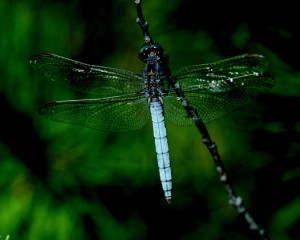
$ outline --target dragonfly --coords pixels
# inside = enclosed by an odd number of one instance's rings
[[[274,84],[274,79],[269,73],[269,62],[264,56],[256,54],[246,54],[212,63],[189,66],[181,68],[171,74],[168,67],[168,56],[165,50],[157,43],[145,43],[140,50],[139,57],[145,64],[144,70],[140,75],[130,71],[114,68],[87,64],[49,53],[39,53],[32,56],[30,62],[34,69],[41,73],[47,78],[80,93],[87,94],[90,98],[84,99],[58,101],[46,104],[40,107],[39,114],[43,117],[59,122],[100,130],[105,130],[113,132],[125,132],[140,129],[152,119],[153,132],[160,179],[166,200],[170,205],[172,196],[172,182],[170,158],[165,119],[172,123],[182,126],[193,125],[193,120],[189,118],[179,98],[170,86],[170,80],[171,76],[177,81],[189,102],[198,112],[204,123],[217,119],[243,105],[259,95],[269,90]]]

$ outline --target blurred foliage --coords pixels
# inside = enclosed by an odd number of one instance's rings
[[[0,91],[1,108],[0,157],[0,236],[10,235],[10,239],[74,240],[79,239],[158,239],[226,239],[235,240],[258,239],[249,229],[244,221],[230,205],[212,160],[195,128],[179,128],[167,123],[174,189],[173,205],[169,208],[165,203],[159,180],[151,124],[139,131],[117,134],[90,130],[49,121],[39,117],[37,111],[39,106],[49,101],[77,98],[69,90],[55,86],[33,70],[29,64],[30,55],[40,51],[53,53],[88,63],[115,67],[141,73],[143,66],[137,57],[142,41],[142,34],[136,23],[135,1],[116,0],[112,1],[70,0],[66,1],[40,0],[0,0],[0,68],[1,72]],[[209,132],[216,143],[238,194],[242,196],[253,217],[268,230],[272,239],[277,240],[299,239],[300,196],[299,192],[300,176],[299,158],[300,154],[300,124],[298,114],[300,99],[299,34],[296,7],[289,4],[273,3],[265,6],[258,2],[251,2],[247,6],[230,3],[201,2],[201,6],[190,0],[175,0],[170,4],[144,0],[143,5],[144,14],[149,24],[152,37],[168,51],[171,70],[182,66],[218,60],[247,52],[260,53],[269,58],[272,65],[271,69],[277,81],[271,92],[222,119],[208,124]],[[282,12],[289,12],[288,16],[282,17]]]

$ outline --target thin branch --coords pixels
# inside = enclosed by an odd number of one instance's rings
[[[144,42],[147,44],[153,43],[153,41],[148,30],[148,24],[145,20],[143,16],[143,14],[141,6],[141,0],[135,0],[136,7],[137,11],[137,17],[138,15],[137,21],[142,31],[144,38]]]
[[[224,165],[217,150],[217,146],[211,139],[206,127],[195,108],[191,106],[188,100],[184,95],[184,93],[179,85],[171,74],[169,76],[170,83],[180,100],[187,113],[188,117],[192,118],[202,137],[204,143],[207,147],[215,163],[217,171],[219,172],[221,181],[224,185],[229,197],[229,203],[234,206],[237,210],[239,214],[243,215],[245,219],[248,223],[250,229],[256,232],[261,236],[263,240],[268,240],[270,239],[267,234],[265,230],[257,224],[245,207],[243,203],[242,198],[237,195],[226,173]]]
[[[220,180],[224,185],[226,190],[229,197],[229,203],[236,208],[239,214],[243,215],[248,224],[250,229],[256,232],[260,235],[263,240],[270,240],[265,230],[256,223],[245,207],[243,203],[242,198],[237,195],[226,173],[224,165],[217,150],[217,146],[211,139],[206,127],[195,108],[191,106],[188,100],[185,96],[180,86],[176,81],[176,79],[172,76],[167,64],[164,65],[168,78],[170,84],[176,93],[187,113],[188,117],[192,118],[202,137],[204,143],[208,149],[210,153],[213,158],[216,168],[220,175]],[[137,21],[141,28],[144,36],[145,43],[153,43],[152,39],[148,30],[148,24],[145,20],[142,13],[141,4],[140,0],[135,1],[136,4],[138,17]]]

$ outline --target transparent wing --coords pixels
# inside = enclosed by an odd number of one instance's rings
[[[30,62],[33,68],[45,75],[49,79],[58,83],[66,86],[76,91],[94,95],[98,97],[106,97],[139,92],[143,91],[143,81],[141,76],[132,72],[118,69],[100,66],[90,65],[62,57],[52,54],[40,53],[32,56]]]
[[[149,108],[145,98],[141,93],[138,97],[135,93],[131,95],[126,95],[115,97],[94,99],[72,100],[62,101],[46,104],[39,109],[39,114],[44,117],[52,120],[68,124],[82,126],[89,128],[100,130],[106,130],[114,132],[125,132],[142,128],[150,118]]]
[[[206,122],[219,118],[229,112],[247,103],[254,98],[272,88],[275,82],[274,78],[268,73],[269,67],[269,63],[262,55],[248,55],[246,54],[214,63],[198,65],[183,68],[175,72],[174,76],[181,86],[187,99],[189,100],[192,106],[196,108],[201,118]],[[171,91],[168,97],[164,98],[164,103],[166,118],[177,125],[188,125],[193,124],[192,120],[186,117],[186,113],[180,102],[176,97],[175,91]]]

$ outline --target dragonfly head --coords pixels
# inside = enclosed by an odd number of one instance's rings
[[[154,61],[163,62],[163,61],[167,62],[168,60],[168,56],[166,52],[159,44],[155,43],[153,44],[144,44],[141,49],[139,54],[139,58],[144,62],[150,61]]]

